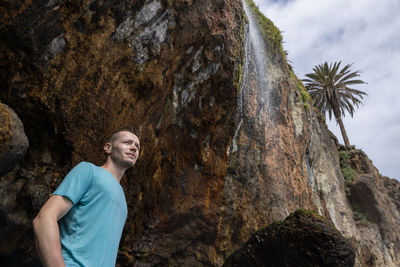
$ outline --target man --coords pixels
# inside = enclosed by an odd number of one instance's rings
[[[101,166],[96,166],[88,162],[81,162],[70,171],[61,184],[40,210],[33,222],[37,250],[43,266],[82,266],[86,267],[115,266],[119,243],[127,215],[127,207],[124,193],[120,181],[126,169],[133,167],[139,155],[140,145],[139,139],[133,130],[129,128],[124,128],[112,134],[105,144],[106,162]]]

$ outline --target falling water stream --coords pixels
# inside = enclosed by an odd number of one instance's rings
[[[255,67],[254,71],[258,82],[258,86],[260,90],[267,90],[267,72],[268,68],[266,47],[265,43],[264,38],[260,32],[257,21],[254,16],[249,7],[246,0],[242,0],[245,12],[249,22],[248,27],[248,32],[246,40],[246,56],[244,69],[243,76],[244,77],[242,87],[249,86],[248,81],[249,72],[249,67],[248,65],[250,61],[248,57],[252,57],[254,59]]]
[[[242,74],[242,81],[240,87],[241,93],[238,101],[239,105],[240,121],[244,118],[249,116],[257,119],[257,123],[260,127],[271,122],[276,109],[276,101],[272,101],[277,98],[273,95],[271,79],[268,72],[270,71],[268,59],[267,43],[259,28],[258,20],[253,13],[246,0],[242,0],[243,5],[248,21],[248,27],[246,28],[245,47],[245,56],[243,61]],[[250,98],[256,94],[256,99],[252,99]],[[238,124],[242,126],[242,122]]]
[[[248,21],[245,33],[244,53],[245,53],[242,66],[242,78],[240,86],[240,93],[238,99],[238,105],[237,128],[234,134],[232,145],[230,152],[236,152],[238,148],[237,138],[241,127],[247,127],[247,131],[251,135],[258,133],[258,138],[263,138],[259,134],[270,124],[274,111],[274,107],[270,100],[272,91],[272,85],[268,75],[269,68],[267,46],[265,38],[260,31],[258,22],[250,8],[246,0],[242,0],[243,5]],[[253,123],[254,119],[256,125],[248,125]]]
[[[269,55],[274,52],[269,50],[268,43],[259,28],[258,14],[253,14],[253,10],[246,0],[242,0],[245,13],[248,19],[245,36],[244,50],[245,54],[242,64],[242,77],[238,99],[236,129],[234,133],[230,150],[230,173],[227,178],[227,184],[229,184],[229,196],[237,202],[234,206],[255,207],[244,212],[244,221],[252,221],[247,218],[257,218],[248,229],[257,228],[257,224],[264,225],[273,218],[284,218],[287,214],[285,203],[286,193],[285,188],[289,170],[287,158],[282,148],[281,129],[278,124],[285,122],[281,112],[282,99],[278,80],[280,79],[269,59]]]
[[[312,169],[306,155],[306,149],[308,137],[302,122],[306,117],[306,113],[294,80],[291,76],[283,54],[280,49],[274,46],[273,36],[265,36],[265,32],[272,32],[279,31],[260,13],[255,11],[255,7],[251,0],[242,0],[244,10],[248,20],[245,33],[244,48],[245,55],[242,62],[242,76],[238,101],[236,124],[236,129],[233,134],[232,143],[229,155],[228,173],[225,184],[227,200],[231,205],[226,215],[232,217],[237,221],[243,222],[244,227],[250,232],[275,220],[284,218],[292,211],[300,207],[322,206],[319,202],[313,202],[309,186],[315,186],[312,177]],[[293,114],[300,117],[297,123]]]

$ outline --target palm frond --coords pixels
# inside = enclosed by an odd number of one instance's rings
[[[302,80],[306,88],[313,100],[313,105],[319,109],[324,115],[327,111],[330,120],[332,116],[332,112],[335,116],[343,116],[344,118],[346,112],[353,116],[356,107],[358,108],[360,104],[362,104],[361,100],[364,96],[368,96],[365,92],[348,87],[351,86],[361,84],[365,84],[364,80],[359,79],[360,71],[351,71],[352,64],[347,64],[341,68],[341,61],[332,63],[325,62],[321,64],[314,66],[313,72],[304,75],[306,78]],[[334,110],[336,106],[340,113],[335,115],[335,114]]]

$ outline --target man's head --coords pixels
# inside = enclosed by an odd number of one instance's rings
[[[107,160],[111,160],[114,164],[122,168],[126,169],[134,166],[139,156],[140,142],[135,129],[127,127],[118,130],[113,133],[108,139],[104,146],[104,150],[107,156]]]

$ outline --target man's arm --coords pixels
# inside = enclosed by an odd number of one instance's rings
[[[73,206],[73,202],[66,197],[54,195],[49,198],[33,221],[33,228],[35,235],[35,242],[38,253],[42,263],[45,266],[65,266],[61,251],[60,237],[58,224],[58,220],[62,218]]]

